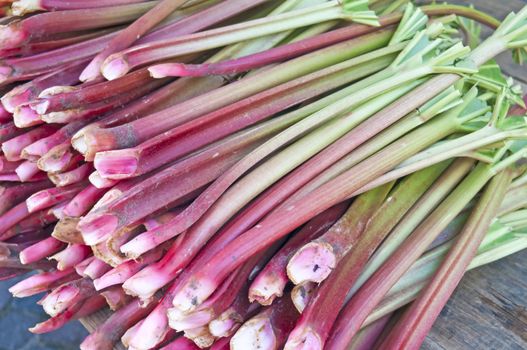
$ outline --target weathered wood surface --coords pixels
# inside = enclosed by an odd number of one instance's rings
[[[423,345],[421,350],[518,350],[527,349],[527,251],[524,251],[467,273],[437,320]],[[509,11],[516,11],[526,4],[527,0],[450,0],[449,2],[466,5],[472,3],[479,9],[483,10],[502,20]],[[527,68],[513,64],[509,53],[501,55],[498,59],[505,73],[513,77],[524,86],[524,91],[527,91]],[[91,332],[108,317],[109,312],[104,310],[82,320],[83,325]],[[121,344],[114,350],[125,350]]]

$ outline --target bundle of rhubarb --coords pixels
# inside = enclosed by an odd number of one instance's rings
[[[509,49],[520,63],[527,57],[527,7],[500,21],[473,8],[441,3],[419,7],[405,0],[158,0],[17,0],[0,2],[0,82],[2,93],[0,115],[0,280],[33,272],[9,289],[16,298],[44,293],[39,303],[50,318],[29,330],[41,334],[108,308],[114,312],[79,346],[84,350],[110,350],[122,343],[129,349],[417,349],[465,272],[527,248],[527,118],[520,85],[504,75],[493,57]],[[486,40],[479,39],[481,24],[494,30]]]

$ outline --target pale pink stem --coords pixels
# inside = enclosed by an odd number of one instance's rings
[[[26,234],[31,232],[40,231],[48,225],[53,223],[57,221],[57,219],[51,210],[43,210],[31,214],[26,218],[22,220],[7,230],[0,234],[0,241],[5,240],[11,239],[11,238],[22,234]]]
[[[13,120],[15,124],[18,128],[25,128],[38,125],[44,123],[39,114],[32,109],[29,105],[25,104],[26,105],[20,105],[15,108],[13,116]]]
[[[88,246],[77,244],[72,244],[63,250],[48,258],[57,261],[57,269],[62,271],[71,268],[82,261],[93,253]]]
[[[98,171],[93,171],[89,176],[89,180],[92,185],[98,189],[106,189],[110,187],[112,187],[119,183],[119,181],[118,180],[114,180],[103,178]]]
[[[21,155],[24,148],[29,145],[42,138],[49,136],[57,130],[56,126],[47,125],[43,125],[7,141],[3,142],[1,147],[4,154],[7,160],[12,161],[17,161],[22,159]]]
[[[74,197],[71,200],[64,209],[64,215],[71,217],[80,217],[88,212],[95,204],[107,191],[107,189],[100,189],[90,184],[89,184]]]
[[[105,301],[103,297],[99,296],[93,296],[68,308],[60,314],[29,329],[32,333],[39,334],[47,333],[59,329],[71,320],[82,318],[92,314],[105,306]]]
[[[85,275],[84,272],[88,265],[96,259],[94,256],[90,256],[74,266],[76,273],[80,276],[85,277],[89,277]]]
[[[95,2],[88,0],[71,0],[67,1],[59,0],[16,0],[12,3],[13,9],[15,15],[23,15],[27,13],[38,11],[57,11],[72,10],[94,8],[98,8],[109,7],[119,5],[131,4],[136,3],[145,2],[148,0],[99,0]]]
[[[6,174],[11,173],[17,169],[24,161],[21,160],[17,161],[11,161],[7,160],[4,156],[0,156],[0,174]]]
[[[164,253],[164,249],[157,249],[148,253],[136,260],[130,260],[122,263],[104,274],[100,277],[94,280],[94,284],[97,290],[101,290],[110,286],[124,283],[127,279],[131,277],[144,267],[159,260]]]
[[[54,147],[62,144],[69,141],[75,132],[79,130],[87,124],[87,121],[77,121],[68,124],[64,126],[51,135],[47,137],[41,139],[29,145],[22,150],[22,158],[34,161],[36,161],[43,156],[48,152]]]
[[[94,169],[93,164],[89,163],[85,163],[75,169],[63,173],[49,174],[47,175],[53,183],[58,187],[62,187],[78,183],[87,180],[89,175]]]
[[[85,187],[86,183],[79,183],[63,187],[56,187],[42,190],[30,196],[26,201],[27,208],[30,213],[47,208],[64,201],[73,198],[79,191]]]
[[[64,247],[64,243],[52,237],[46,239],[34,244],[20,252],[20,259],[23,264],[27,264],[35,262],[45,258],[52,255],[60,250]]]
[[[95,259],[90,263],[86,267],[83,272],[84,274],[85,275],[93,280],[100,277],[101,276],[105,273],[109,271],[112,267],[104,262],[98,259]]]
[[[79,278],[72,267],[63,271],[42,272],[31,276],[19,282],[10,288],[9,291],[16,297],[26,297],[50,290],[62,284]]]
[[[36,163],[31,161],[24,161],[16,168],[15,172],[22,182],[24,182],[28,181],[41,172]]]

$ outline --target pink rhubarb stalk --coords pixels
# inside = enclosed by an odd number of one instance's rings
[[[24,148],[33,143],[52,134],[57,131],[57,127],[49,125],[43,125],[27,132],[23,134],[2,143],[2,150],[7,160],[12,161],[17,161],[22,159],[21,155]]]
[[[88,185],[76,195],[68,203],[64,209],[64,215],[71,217],[80,217],[86,214],[93,206],[107,191],[106,189],[99,189],[94,186],[90,184]]]
[[[87,246],[79,244],[71,244],[63,250],[48,258],[57,261],[57,270],[63,271],[68,269],[74,266],[82,261],[91,255],[92,253],[91,249]]]
[[[10,288],[9,290],[13,295],[15,297],[26,297],[41,293],[50,290],[68,282],[79,278],[79,277],[72,268],[62,271],[43,272],[29,277],[19,282]]]
[[[36,192],[52,186],[48,179],[40,182],[35,182],[24,184],[19,184],[7,186],[4,185],[0,186],[0,215],[4,213],[9,209],[23,201],[30,195]]]
[[[58,187],[62,187],[82,182],[87,179],[89,175],[93,170],[93,165],[89,163],[85,163],[73,170],[62,173],[48,174],[48,176],[53,183]],[[86,188],[91,188],[90,185]]]
[[[61,0],[14,0],[12,6],[13,14],[19,16],[38,11],[56,11],[73,10],[95,8],[100,8],[145,2],[147,0],[98,0],[96,3],[88,0],[72,0],[65,2]]]
[[[29,181],[40,173],[41,173],[41,170],[40,170],[35,162],[27,161],[25,161],[17,167],[15,171],[21,182],[25,182]]]
[[[83,188],[85,187],[86,183],[79,183],[63,187],[56,187],[42,190],[32,195],[27,199],[25,203],[30,213],[47,208],[64,201],[72,198]]]
[[[113,311],[119,310],[121,308],[132,301],[133,298],[125,293],[123,289],[119,286],[112,286],[99,293],[104,297],[109,308]]]

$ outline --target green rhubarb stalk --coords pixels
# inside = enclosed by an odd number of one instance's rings
[[[489,164],[479,163],[476,167],[434,211],[431,215],[420,224],[408,238],[368,280],[354,295],[342,313],[338,322],[333,329],[333,333],[328,342],[328,349],[339,348],[349,343],[371,311],[375,308],[382,298],[426,248],[436,237],[461,211],[491,178],[508,166],[523,158],[525,152],[516,152],[495,164]]]
[[[432,326],[437,317],[463,276],[466,269],[476,253],[504,197],[513,177],[513,169],[506,169],[492,179],[474,208],[471,212],[469,218],[455,242],[428,285],[420,294],[416,301],[406,310],[395,326],[384,340],[380,346],[386,349],[395,349],[399,348],[412,349],[418,349]]]
[[[427,285],[427,281],[434,273],[438,268],[454,241],[450,241],[445,243],[424,255],[417,261],[412,266],[398,282],[394,285],[383,299],[367,318],[363,325],[363,327],[394,311],[407,304],[416,298],[421,290]],[[511,228],[503,225],[497,220],[491,227],[479,248],[477,254],[471,262],[467,269],[470,270],[493,262],[527,248],[527,235],[525,231],[512,231]]]

